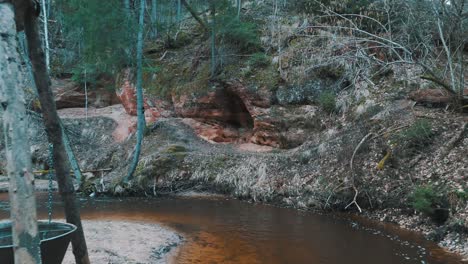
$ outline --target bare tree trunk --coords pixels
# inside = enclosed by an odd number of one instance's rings
[[[50,52],[48,36],[48,17],[46,9],[46,0],[42,0],[41,6],[42,6],[43,25],[44,31],[44,37],[45,51],[45,55],[46,67],[49,72],[50,69],[50,55],[49,57]]]
[[[151,31],[151,35],[153,39],[157,38],[158,31],[157,26],[157,0],[152,0],[151,3],[152,4],[151,9],[151,20],[152,26],[151,24],[152,29]]]
[[[20,84],[21,76],[19,71],[20,65],[20,58],[17,47],[16,30],[13,7],[11,4],[0,2],[0,101],[3,112],[3,124],[5,139],[5,146],[8,165],[7,169],[10,180],[9,195],[11,208],[12,232],[15,263],[30,264],[41,263],[40,250],[40,238],[38,232],[36,209],[36,203],[34,193],[34,176],[32,172],[30,149],[27,130],[28,126],[24,97]]]
[[[211,0],[210,2],[210,6],[212,18],[211,39],[211,78],[215,77],[217,64],[216,49],[216,5],[215,1]]]
[[[72,148],[71,143],[67,135],[64,127],[62,122],[60,122],[62,137],[66,153],[77,182],[77,183],[80,187],[82,183],[82,174],[79,165]]]
[[[128,174],[125,179],[126,182],[131,179],[136,168],[138,163],[140,154],[143,137],[143,133],[146,125],[145,122],[144,112],[142,84],[142,68],[143,46],[144,17],[145,7],[145,0],[140,0],[140,5],[139,28],[138,34],[137,53],[137,78],[136,82],[137,98],[137,130],[136,134],[137,136],[137,140],[134,153],[133,158]]]
[[[178,0],[177,3],[177,22],[178,26],[180,26],[181,20],[181,0]]]
[[[90,264],[85,238],[81,222],[79,209],[75,199],[75,192],[72,180],[69,176],[70,171],[62,135],[62,131],[53,96],[50,86],[50,82],[45,63],[44,55],[39,34],[37,27],[37,19],[34,14],[35,10],[31,7],[27,12],[25,18],[25,30],[28,43],[29,54],[32,65],[34,78],[38,91],[39,98],[43,112],[43,116],[48,140],[53,144],[53,155],[60,195],[64,204],[66,218],[67,222],[76,225],[78,229],[72,236],[72,245],[76,263],[81,264]]]
[[[124,0],[124,9],[127,16],[130,16],[130,0]]]

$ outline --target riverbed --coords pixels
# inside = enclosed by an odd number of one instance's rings
[[[447,253],[435,244],[415,233],[402,230],[391,225],[363,221],[340,214],[320,214],[260,204],[254,204],[224,197],[207,197],[145,198],[90,198],[80,199],[82,218],[88,221],[116,221],[125,223],[152,224],[162,225],[179,233],[181,237],[181,243],[176,249],[172,249],[166,259],[172,263],[253,263],[274,263],[367,264],[425,263],[438,264],[463,263],[458,256]],[[38,195],[39,217],[46,218],[46,195]],[[55,197],[53,214],[55,218],[63,218],[60,202]],[[0,218],[8,218],[7,196],[2,196],[2,208]],[[122,226],[117,232],[124,237],[126,228]]]

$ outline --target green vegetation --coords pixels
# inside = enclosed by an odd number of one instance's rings
[[[436,208],[437,204],[440,204],[441,199],[432,186],[419,186],[421,187],[417,187],[413,193],[410,198],[412,208],[413,208],[418,211],[429,215],[433,213],[435,208]]]
[[[179,145],[172,145],[168,146],[164,151],[161,152],[164,153],[180,153],[187,152],[187,151],[186,147]]]
[[[467,202],[468,200],[468,188],[463,190],[457,191],[455,193],[458,198],[459,199],[465,202]]]
[[[242,22],[232,17],[228,17],[222,20],[223,23],[219,32],[221,36],[227,44],[228,43],[233,44],[241,50],[239,51],[248,52],[253,52],[257,51],[261,49],[261,44],[257,28],[255,24],[248,22]]]
[[[264,53],[255,53],[249,58],[248,63],[248,65],[252,67],[264,67],[269,65],[270,63],[270,57]]]
[[[412,125],[406,129],[400,132],[398,136],[399,141],[403,143],[410,148],[420,148],[425,146],[431,143],[434,133],[432,130],[432,126],[430,122],[426,119],[419,119]]]
[[[72,73],[75,81],[84,81],[86,72],[86,81],[93,81],[103,74],[114,74],[125,65],[132,63],[134,55],[134,49],[136,21],[129,19],[125,15],[123,8],[115,8],[122,5],[121,1],[117,0],[108,0],[104,1],[94,0],[90,0],[85,2],[78,0],[65,1],[56,2],[60,21],[62,22],[64,43],[68,49],[71,49],[76,55],[73,59],[69,61]]]
[[[334,92],[330,91],[325,91],[327,92],[323,92],[319,97],[319,104],[322,108],[324,110],[329,113],[333,113],[336,112],[336,95]]]

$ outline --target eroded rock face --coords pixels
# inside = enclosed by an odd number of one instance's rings
[[[133,73],[129,70],[125,70],[121,79],[121,80],[117,82],[118,87],[116,94],[128,114],[132,116],[137,116],[137,111],[136,88],[133,82]],[[146,123],[149,124],[156,122],[159,118],[164,117],[171,117],[174,115],[171,103],[161,99],[145,97],[144,99],[145,119]]]
[[[147,123],[154,122],[161,117],[168,117],[175,116],[184,118],[183,122],[188,125],[202,138],[210,142],[223,143],[233,143],[244,144],[249,143],[278,148],[292,148],[300,145],[311,135],[307,131],[321,129],[321,123],[318,117],[318,108],[310,105],[276,105],[277,95],[275,91],[267,88],[251,88],[236,79],[230,81],[214,83],[208,92],[200,93],[172,94],[171,101],[165,100],[145,98],[145,116]],[[135,88],[132,83],[133,77],[130,71],[126,71],[123,76],[120,87],[117,93],[127,113],[131,115],[137,115]]]
[[[250,89],[237,80],[218,84],[214,90],[201,96],[191,95],[173,96],[175,110],[178,116],[195,119],[197,121],[184,121],[189,125],[203,138],[210,141],[219,142],[253,143],[259,145],[280,148],[288,148],[295,147],[303,143],[308,136],[307,129],[314,129],[321,127],[320,121],[317,117],[317,108],[309,105],[299,105],[285,107],[273,104],[273,91],[266,89]]]
[[[117,92],[117,96],[118,96],[128,115],[137,116],[137,110],[136,93],[136,89],[130,81],[130,80],[126,79],[123,84]]]
[[[249,142],[254,125],[254,120],[243,99],[235,92],[223,87],[217,87],[215,91],[209,92],[202,96],[191,95],[173,96],[174,107],[177,115],[186,118],[192,119],[183,121],[190,126],[203,138],[209,141],[218,142]]]
[[[66,108],[85,107],[86,103],[86,95],[83,87],[69,79],[63,79],[59,80],[55,79],[56,80],[52,80],[52,89],[54,93],[55,97],[56,105],[58,109]],[[98,107],[96,108],[104,107],[120,103],[119,99],[114,92],[104,87],[90,87],[88,90],[88,107]]]

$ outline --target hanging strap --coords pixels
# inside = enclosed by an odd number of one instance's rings
[[[48,212],[48,222],[50,225],[52,218],[52,212],[53,192],[53,175],[54,171],[53,152],[53,145],[51,144],[49,144],[49,156],[48,161],[49,169],[48,178],[49,182],[48,191],[48,202],[47,206]]]

